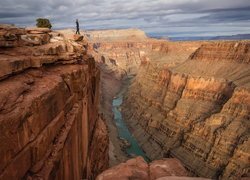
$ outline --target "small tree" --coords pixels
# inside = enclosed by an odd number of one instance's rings
[[[51,28],[52,26],[49,20],[50,19],[43,18],[39,18],[35,20],[37,21],[36,25],[37,27],[46,28],[52,29]]]

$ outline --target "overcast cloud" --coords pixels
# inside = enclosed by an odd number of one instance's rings
[[[75,19],[78,18],[82,29],[100,29],[123,28],[139,28],[150,34],[159,34],[171,36],[207,36],[239,34],[250,33],[250,0],[41,0],[37,1],[33,0],[0,0],[0,23],[8,23],[15,24],[19,26],[35,26],[35,18],[44,17],[48,18],[52,21],[53,28],[57,29],[64,28],[75,28]]]

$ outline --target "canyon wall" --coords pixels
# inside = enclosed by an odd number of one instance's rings
[[[93,179],[99,173],[108,167],[108,137],[106,125],[103,121],[103,117],[98,115],[100,71],[96,67],[94,59],[88,55],[83,42],[76,42],[72,39],[65,38],[61,33],[56,32],[52,32],[48,29],[38,28],[23,29],[12,26],[4,25],[0,25],[0,32],[0,137],[0,179]],[[75,40],[79,40],[78,36]]]
[[[124,83],[128,77],[135,76],[137,73],[141,62],[149,61],[149,57],[152,56],[159,58],[167,58],[171,59],[170,54],[174,55],[173,47],[177,46],[184,47],[179,49],[183,56],[178,56],[179,60],[172,64],[180,63],[189,56],[191,52],[198,48],[199,43],[173,43],[167,42],[163,40],[159,40],[147,38],[143,32],[136,30],[121,31],[115,30],[116,37],[107,39],[107,37],[112,37],[113,33],[109,34],[113,30],[108,30],[106,31],[96,31],[90,32],[91,36],[87,33],[89,40],[89,51],[94,56],[98,66],[101,70],[101,101],[100,112],[102,112],[106,119],[109,131],[110,143],[110,166],[113,166],[130,158],[122,150],[123,144],[118,138],[118,133],[113,119],[112,104],[113,97],[124,87]],[[106,36],[102,37],[104,33]],[[124,39],[125,35],[127,39]],[[171,44],[171,46],[167,45]]]
[[[137,140],[150,159],[160,159],[164,157],[176,157],[194,175],[211,178],[232,179],[238,179],[242,177],[249,177],[250,151],[249,137],[250,101],[250,41],[204,42],[172,42],[147,38],[143,31],[133,29],[120,31],[116,30],[86,32],[85,37],[72,35],[72,31],[53,32],[49,29],[37,28],[30,28],[24,29],[6,25],[0,25],[0,158],[0,179],[94,179],[97,175],[108,167],[110,157],[110,166],[114,165],[129,158],[122,152],[116,129],[112,117],[112,99],[119,91],[125,78],[136,75],[124,98],[124,102],[122,108],[123,116]],[[139,158],[129,161],[103,173],[98,179],[124,177],[138,177],[148,179],[155,179],[159,178],[156,172],[160,171],[167,177],[167,170],[158,168],[173,166],[177,160],[171,160],[166,163],[159,161],[148,164]],[[108,131],[104,119],[108,124]],[[186,172],[181,176],[187,176]]]
[[[89,49],[95,58],[97,62],[106,66],[106,68],[110,68],[114,72],[115,72],[113,76],[117,76],[117,74],[122,74],[116,79],[121,79],[121,76],[125,76],[136,75],[141,62],[146,62],[152,59],[159,62],[167,61],[169,65],[175,65],[180,63],[186,60],[190,54],[200,46],[202,42],[185,42],[181,43],[177,42],[170,42],[163,40],[152,39],[147,37],[141,38],[140,36],[136,39],[136,32],[131,32],[130,36],[135,36],[135,38],[127,37],[126,40],[120,39],[109,40],[89,39]]]
[[[188,45],[190,51],[183,51],[185,43],[178,45],[174,43],[168,43],[169,50],[167,54],[161,58],[153,54],[148,57],[148,62],[143,60],[136,77],[129,89],[125,98],[122,109],[124,118],[143,149],[151,159],[158,159],[164,157],[177,157],[190,171],[199,176],[212,178],[233,179],[237,179],[241,177],[249,177],[249,163],[250,155],[249,132],[250,124],[249,120],[250,110],[250,41],[233,42],[201,42],[200,46],[194,47]]]
[[[143,149],[151,159],[159,159],[163,157],[176,157],[195,175],[212,178],[235,179],[249,176],[249,91],[250,74],[249,59],[249,41],[221,41],[173,42],[152,39],[142,36],[132,38],[133,31],[130,35],[126,35],[127,38],[107,38],[107,33],[103,39],[100,33],[96,32],[92,36],[91,45],[92,51],[98,54],[97,58],[100,65],[104,67],[110,75],[108,79],[115,77],[118,81],[130,75],[137,75],[129,89],[124,100],[122,111],[128,125]],[[111,98],[108,104],[112,102]]]

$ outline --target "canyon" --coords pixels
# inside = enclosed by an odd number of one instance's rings
[[[121,110],[127,125],[143,150],[151,160],[172,157],[179,159],[188,170],[195,176],[225,179],[236,179],[249,177],[250,151],[249,136],[250,88],[250,41],[209,41],[175,42],[151,39],[138,30],[131,30],[131,35],[121,33],[121,38],[112,37],[118,31],[92,32],[87,35],[93,42],[91,47],[103,56],[99,58],[102,63],[110,63],[115,70],[111,72],[125,76],[136,75],[124,97]],[[109,33],[112,38],[107,37]],[[104,34],[104,38],[99,38]]]
[[[212,42],[203,44],[182,63],[172,66],[164,61],[164,65],[151,61],[144,64],[141,68],[125,99],[123,106],[124,115],[134,134],[150,158],[155,159],[163,157],[176,157],[189,169],[197,175],[203,177],[229,179],[231,178],[236,179],[249,172],[249,89],[250,76],[249,65],[249,42]]]
[[[0,179],[96,179],[100,180],[123,179],[206,179],[247,179],[250,175],[250,146],[249,142],[250,132],[250,41],[198,41],[174,42],[150,38],[142,31],[137,29],[119,30],[82,31],[80,35],[74,35],[73,29],[54,31],[44,28],[19,28],[8,25],[0,25],[0,130]],[[125,139],[121,139],[113,103],[118,98],[122,98],[122,104],[116,107],[135,141],[145,154],[144,159],[126,150],[131,144]],[[147,163],[145,157],[153,161]]]

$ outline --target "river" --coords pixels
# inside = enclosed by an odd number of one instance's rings
[[[114,118],[115,122],[118,132],[119,138],[129,143],[127,144],[129,145],[125,146],[125,151],[129,156],[133,157],[138,156],[142,156],[147,162],[151,161],[149,159],[140,147],[137,141],[134,137],[130,132],[126,124],[123,119],[121,111],[120,112],[121,107],[120,107],[123,101],[123,96],[126,91],[128,87],[128,84],[126,84],[125,87],[123,87],[119,94],[113,99],[112,108],[112,110],[114,114]]]

